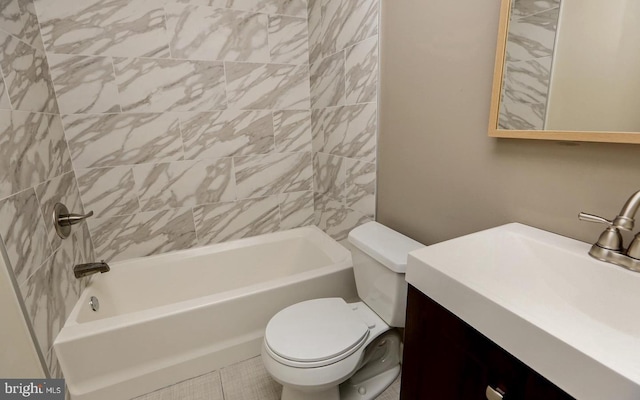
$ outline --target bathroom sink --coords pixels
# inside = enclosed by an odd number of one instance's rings
[[[410,253],[406,278],[409,283],[455,314],[470,325],[574,397],[581,400],[640,399],[640,274],[593,259],[588,254],[589,244],[520,224],[513,223],[440,243]]]

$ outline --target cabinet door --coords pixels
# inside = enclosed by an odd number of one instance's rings
[[[498,389],[504,394],[504,400],[573,400],[573,398],[551,383],[447,310],[416,289],[410,286],[408,296],[401,391],[401,400],[487,400],[487,387]]]
[[[524,400],[538,400],[542,399],[547,400],[576,400],[546,379],[535,372],[531,371],[527,378],[524,394],[522,398]]]
[[[410,287],[408,301],[401,393],[401,400],[433,399],[438,400],[486,400],[486,390],[488,385],[506,391],[505,400],[518,397],[512,394],[520,392],[525,374],[521,364],[449,312],[415,289]]]

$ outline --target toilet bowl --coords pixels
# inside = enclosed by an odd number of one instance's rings
[[[274,379],[283,385],[282,400],[370,400],[382,393],[399,375],[401,368],[401,337],[395,327],[403,327],[406,307],[406,284],[404,277],[408,252],[423,247],[420,243],[373,221],[354,229],[349,236],[349,241],[353,246],[352,250],[356,283],[361,302],[348,303],[342,298],[328,298],[311,300],[295,304],[280,311],[268,322],[262,348],[262,358],[266,369]]]

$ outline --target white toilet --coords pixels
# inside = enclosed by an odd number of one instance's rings
[[[372,400],[385,390],[397,377],[401,368],[401,336],[393,327],[404,327],[406,306],[407,285],[404,277],[408,253],[424,246],[419,243],[376,222],[370,222],[351,231],[349,237],[353,258],[355,279],[360,302],[348,303],[340,298],[324,298],[302,302],[286,308],[275,315],[267,325],[262,350],[262,359],[266,369],[274,379],[283,385],[282,400]]]

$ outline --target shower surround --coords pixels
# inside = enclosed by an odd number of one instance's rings
[[[102,259],[113,261],[177,250],[313,224],[341,240],[350,229],[375,217],[375,184],[377,113],[378,1],[367,0],[223,0],[7,0],[0,3],[0,127],[3,157],[0,166],[0,234],[39,346],[52,376],[60,375],[51,345],[84,286],[71,273],[74,264]],[[73,212],[95,211],[96,216],[75,230],[72,239],[61,241],[55,234],[48,218],[56,201],[65,202]]]
[[[374,217],[377,114],[377,55],[378,3],[371,0],[265,0],[224,1],[204,0],[113,0],[109,1],[35,0],[36,7],[66,135],[84,206],[97,214],[88,223],[98,258],[119,260],[177,250],[308,225],[314,223],[340,240],[351,228]]]
[[[97,214],[88,224],[98,257],[112,261],[194,247],[311,224],[314,216],[306,0],[224,2],[210,1],[92,0],[80,2],[73,0],[36,0],[36,6],[65,131],[84,206]]]
[[[314,183],[316,224],[336,239],[344,239],[353,227],[375,218],[376,163],[377,136],[378,86],[378,36],[379,4],[377,0],[309,0],[309,11],[312,126],[314,159]]]
[[[73,212],[84,212],[65,137],[33,2],[26,0],[0,1],[0,236],[9,271],[16,288],[16,295],[26,311],[25,319],[30,322],[35,338],[35,346],[39,349],[45,363],[44,367],[53,377],[60,377],[60,372],[52,343],[78,298],[85,282],[74,278],[72,269],[75,264],[91,261],[95,258],[86,224],[77,225],[71,237],[64,241],[58,238],[51,223],[53,208],[56,202],[66,203]]]

